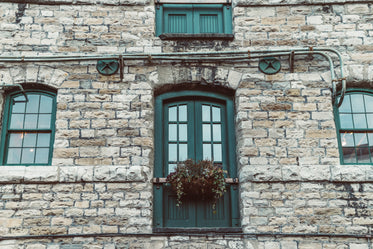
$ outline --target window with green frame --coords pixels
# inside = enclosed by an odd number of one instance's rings
[[[163,178],[173,171],[178,163],[188,159],[200,160],[207,159],[213,160],[215,164],[220,165],[228,172],[227,177],[236,178],[235,143],[233,97],[201,91],[182,91],[162,94],[156,97],[155,136],[155,166],[154,177]],[[214,211],[211,203],[201,200],[185,200],[179,208],[176,204],[176,194],[164,184],[155,184],[154,191],[154,223],[155,231],[164,231],[164,228],[172,228],[172,232],[180,228],[203,228],[210,229],[229,228],[233,230],[240,227],[238,204],[238,190],[236,184],[228,185],[227,191],[217,204]]]
[[[3,165],[50,165],[52,157],[55,125],[56,105],[56,93],[47,91],[26,90],[26,92],[14,92],[7,95],[4,112],[4,119],[2,132],[1,159]],[[25,97],[27,95],[27,101]]]
[[[343,164],[373,164],[373,92],[362,90],[348,90],[345,95],[342,104],[339,108],[336,108],[336,114],[339,145],[341,162]]]
[[[161,4],[157,4],[156,11],[156,35],[158,36],[170,34],[232,34],[232,9],[230,4]]]

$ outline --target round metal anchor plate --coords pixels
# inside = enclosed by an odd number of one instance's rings
[[[265,74],[275,74],[279,72],[281,68],[281,63],[277,58],[273,57],[265,57],[260,60],[258,66],[260,71],[264,73]]]
[[[118,71],[119,67],[119,62],[116,60],[98,60],[97,63],[96,67],[99,73],[107,76],[115,74]]]

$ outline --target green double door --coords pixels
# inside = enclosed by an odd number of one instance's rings
[[[158,122],[162,127],[162,148],[163,152],[161,161],[162,167],[158,167],[163,177],[174,171],[178,163],[190,159],[197,161],[206,159],[213,160],[215,164],[220,165],[227,173],[227,177],[235,177],[235,167],[230,167],[232,163],[229,159],[229,149],[227,118],[226,102],[208,98],[197,98],[193,100],[180,100],[163,103],[162,108],[162,115],[163,120]],[[192,199],[184,200],[180,206],[177,206],[176,194],[164,184],[155,188],[155,227],[231,227],[238,222],[232,221],[238,218],[237,203],[237,188],[232,186],[227,185],[227,191],[222,198],[219,199],[214,210],[212,203],[195,196]]]

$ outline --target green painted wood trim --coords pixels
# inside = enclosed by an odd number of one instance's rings
[[[345,131],[358,132],[362,132],[373,131],[373,126],[372,128],[362,129],[341,129],[340,122],[339,114],[339,110],[335,103],[333,106],[333,110],[336,128],[336,133],[338,144],[339,154],[340,164],[345,165],[373,165],[373,161],[372,163],[357,163],[359,162],[353,163],[348,163],[344,162],[342,146],[341,142],[340,133]],[[345,96],[349,95],[358,94],[365,94],[373,96],[373,91],[369,89],[359,88],[350,88],[346,90]],[[372,158],[373,160],[373,154],[372,156],[371,154]],[[356,150],[356,145],[355,148]]]
[[[48,159],[48,163],[44,164],[15,164],[18,165],[28,166],[33,165],[51,165],[53,156],[53,152],[55,133],[56,110],[57,108],[56,97],[56,93],[51,91],[32,89],[25,90],[26,94],[38,94],[47,96],[51,97],[53,102],[51,120],[51,125],[50,129],[23,129],[11,130],[14,131],[45,131],[50,130],[51,137],[50,138],[49,152]],[[6,164],[7,152],[7,146],[8,140],[7,142],[8,133],[10,129],[11,109],[11,105],[12,101],[15,97],[24,95],[20,91],[10,92],[6,97],[4,108],[3,122],[1,138],[0,156],[1,164],[4,165],[14,165],[12,164]]]

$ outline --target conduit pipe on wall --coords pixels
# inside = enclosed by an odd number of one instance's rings
[[[28,235],[2,236],[0,236],[0,241],[9,240],[41,239],[47,239],[70,238],[75,238],[82,237],[80,238],[91,237],[153,237],[164,237],[179,236],[202,237],[214,237],[218,236],[225,237],[302,237],[300,238],[309,237],[346,238],[367,239],[369,242],[373,235],[371,234],[342,234],[320,233],[221,233],[207,232],[209,233],[199,232],[192,233],[186,232],[181,232],[179,233],[103,233],[81,234],[68,234]]]
[[[251,50],[229,51],[188,52],[158,53],[141,53],[101,56],[103,55],[97,55],[91,56],[87,55],[79,56],[58,56],[18,57],[8,56],[0,57],[0,62],[11,62],[15,63],[34,62],[55,62],[78,61],[105,60],[113,59],[118,60],[121,62],[125,60],[146,60],[150,61],[157,60],[188,61],[211,62],[227,62],[231,61],[236,62],[246,62],[252,59],[268,57],[284,56],[288,56],[290,61],[296,55],[310,55],[317,54],[323,56],[329,63],[329,68],[331,73],[332,89],[332,99],[334,104],[339,107],[342,103],[346,90],[346,80],[343,71],[343,62],[341,54],[337,50],[330,48],[316,48],[310,47],[308,48],[278,49],[262,50]],[[336,79],[335,77],[334,66],[332,58],[327,53],[329,52],[334,53],[339,58],[340,72],[340,78]],[[342,88],[339,100],[337,103],[337,88],[336,84],[341,81]]]

